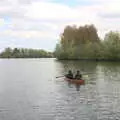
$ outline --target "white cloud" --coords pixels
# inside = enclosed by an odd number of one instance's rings
[[[4,30],[1,29],[0,36],[0,37],[4,38],[8,40],[9,36],[10,38],[14,37],[17,41],[17,38],[26,39],[38,39],[42,41],[43,40],[54,40],[58,39],[59,35],[63,30],[65,26],[71,24],[69,25],[77,24],[75,25],[94,24],[98,28],[98,32],[101,37],[103,37],[105,33],[109,31],[110,30],[120,30],[120,25],[119,21],[120,17],[120,9],[119,4],[120,6],[120,1],[118,0],[91,0],[91,2],[95,2],[97,4],[83,5],[79,4],[73,7],[71,7],[65,4],[56,3],[50,2],[52,0],[0,0],[0,26],[4,26]],[[6,23],[8,18],[10,19],[10,22]],[[77,0],[80,2],[81,4],[81,0]],[[86,2],[90,0],[85,0]]]
[[[22,31],[24,30],[20,31],[21,30],[17,31],[10,30],[6,30],[2,32],[0,32],[0,36],[7,36],[15,38],[19,38],[20,40],[20,38],[25,39],[41,39],[39,40],[44,39],[49,39],[47,38],[57,39],[57,36],[53,35],[53,33],[49,32],[34,31]],[[52,38],[51,36],[52,34]]]
[[[77,19],[79,17],[78,13],[79,12],[74,9],[67,7],[69,6],[54,3],[42,2],[36,2],[38,3],[34,3],[26,9],[28,9],[28,12],[24,15],[32,19],[48,20],[52,20],[56,21],[54,20],[60,20],[58,21],[62,20]]]
[[[0,19],[0,27],[4,25],[5,23],[4,19]]]

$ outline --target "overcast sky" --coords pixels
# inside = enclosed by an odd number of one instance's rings
[[[13,48],[15,47],[34,48],[50,50],[54,50],[56,42],[58,41],[60,33],[61,33],[66,25],[71,25],[75,24],[78,25],[93,24],[97,27],[99,36],[103,38],[106,32],[110,31],[111,30],[119,31],[120,29],[120,0],[0,0],[0,50],[2,50],[7,47],[11,47]]]

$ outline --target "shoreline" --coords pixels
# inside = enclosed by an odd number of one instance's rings
[[[120,59],[115,59],[117,60],[113,59],[59,59],[55,58],[60,61],[61,61],[65,60],[64,61],[70,60],[68,61],[89,61],[93,62],[91,61],[96,62],[103,62],[101,61],[106,62],[120,62]]]

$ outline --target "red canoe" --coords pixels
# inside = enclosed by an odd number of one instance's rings
[[[82,80],[73,79],[65,78],[65,80],[71,83],[75,84],[84,85],[85,83],[85,81],[81,79]]]

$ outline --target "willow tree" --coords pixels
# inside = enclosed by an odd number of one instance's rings
[[[97,33],[97,29],[93,26],[95,25],[84,25],[86,26],[82,26],[78,27],[75,41],[75,44],[85,44],[91,42],[99,42],[99,38]]]
[[[86,44],[92,43],[92,44],[96,42],[97,43],[99,43],[100,40],[99,39],[96,28],[95,29],[94,25],[87,25],[78,27],[74,26],[69,26],[65,27],[65,28],[63,32],[60,37],[61,41],[60,39],[61,53],[64,54],[64,58],[69,59],[80,59],[84,57],[85,59],[85,52],[84,54]]]

